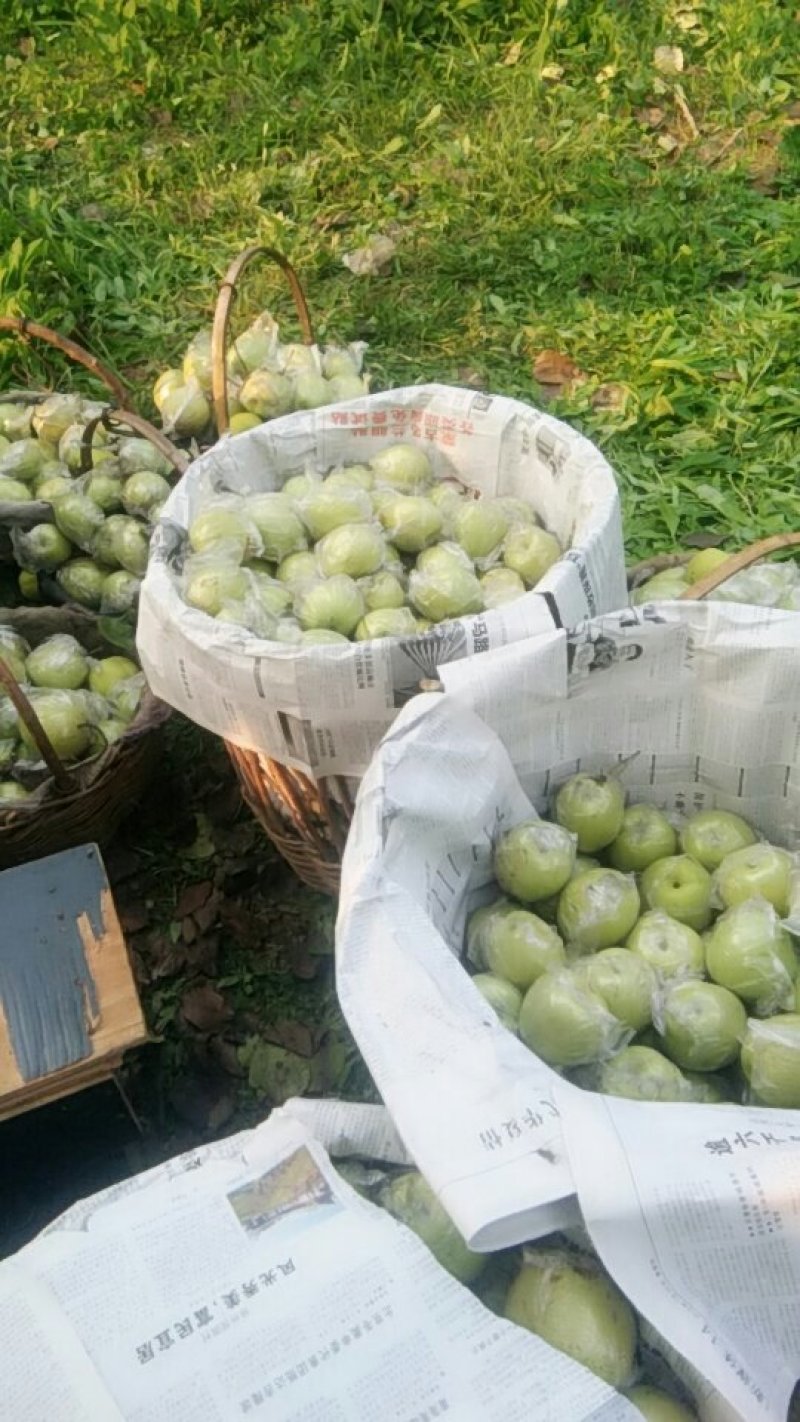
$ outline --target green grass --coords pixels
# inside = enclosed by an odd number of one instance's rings
[[[212,311],[215,282],[236,250],[255,240],[283,248],[304,274],[319,333],[370,340],[369,363],[381,385],[436,379],[457,382],[466,367],[498,390],[536,401],[532,361],[541,349],[555,346],[573,359],[589,379],[554,406],[602,444],[621,478],[631,556],[669,545],[696,529],[730,530],[737,541],[800,524],[796,479],[800,401],[797,382],[800,137],[790,108],[799,59],[792,3],[717,0],[693,10],[677,0],[518,0],[517,9],[488,0],[281,0],[263,7],[241,0],[41,0],[35,6],[13,0],[0,21],[4,121],[0,139],[0,312],[28,313],[73,333],[124,371],[148,411],[150,381]],[[398,254],[388,276],[356,279],[341,265],[341,254],[388,225],[398,233]],[[244,287],[242,319],[268,303],[291,324],[291,308],[275,273],[261,270]],[[54,365],[6,341],[0,349],[0,379],[44,378]],[[678,79],[659,75],[652,58],[656,45],[680,45],[686,65]],[[597,386],[619,386],[612,410],[595,405]]]

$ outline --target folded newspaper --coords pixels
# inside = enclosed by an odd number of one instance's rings
[[[535,1422],[636,1422],[638,1411],[599,1378],[533,1335],[497,1317],[441,1268],[414,1234],[356,1193],[335,1170],[321,1145],[299,1120],[282,1110],[258,1129],[198,1150],[81,1203],[0,1269],[0,1319],[4,1348],[0,1417],[18,1422],[226,1422],[246,1418],[285,1422]],[[382,1111],[326,1107],[322,1128],[328,1138],[351,1149],[357,1136],[368,1149],[387,1147],[394,1156],[397,1143]]]
[[[554,625],[571,625],[584,617],[620,606],[626,595],[620,504],[613,473],[601,453],[576,431],[541,411],[508,398],[431,384],[382,393],[346,405],[289,415],[222,442],[195,461],[167,500],[155,534],[139,609],[138,650],[152,691],[194,721],[238,744],[323,777],[330,774],[360,775],[397,711],[442,662],[476,655]],[[526,497],[567,550],[534,591],[505,607],[448,622],[423,635],[342,646],[288,647],[213,620],[184,603],[176,586],[185,530],[204,500],[219,491],[249,492],[278,488],[296,472],[367,459],[387,444],[400,440],[424,444],[439,477],[455,476],[485,493]]]
[[[565,1084],[502,1026],[460,965],[466,918],[490,893],[492,844],[498,832],[545,808],[553,788],[577,770],[600,771],[632,756],[624,780],[631,797],[682,812],[715,805],[742,812],[772,838],[796,848],[800,843],[800,782],[796,771],[800,696],[800,618],[793,614],[733,605],[667,604],[622,612],[490,653],[465,674],[457,663],[442,669],[446,695],[425,697],[408,706],[385,739],[361,788],[345,859],[337,939],[337,985],[342,1008],[401,1137],[472,1247],[490,1250],[547,1233],[577,1217],[579,1137],[564,1130]],[[792,1264],[784,1268],[780,1306],[800,1317],[800,1212],[794,1186],[774,1184],[800,1168],[800,1141],[790,1141],[765,1206],[782,1214]],[[776,1349],[796,1377],[800,1370],[800,1324],[785,1322],[780,1341],[765,1342],[760,1322],[752,1329],[767,1361],[755,1384],[768,1400],[766,1412],[744,1407],[743,1417],[778,1417],[773,1401],[787,1380],[775,1363]],[[719,1316],[726,1308],[703,1278],[687,1308]],[[678,1121],[702,1119],[712,1137],[715,1107],[676,1107]],[[724,1227],[748,1245],[744,1214],[735,1229],[723,1199]],[[743,1135],[751,1129],[749,1107],[728,1108]],[[744,1316],[748,1308],[726,1294],[725,1271],[719,1261],[721,1297]],[[606,1150],[579,1158],[598,1178]],[[589,1111],[603,1112],[602,1098],[575,1093]],[[651,1107],[656,1152],[663,1106]],[[720,1325],[714,1345],[724,1351],[726,1332]],[[598,1238],[598,1247],[613,1274],[613,1260]],[[624,1240],[627,1214],[614,1225]],[[753,1347],[742,1367],[752,1369]]]

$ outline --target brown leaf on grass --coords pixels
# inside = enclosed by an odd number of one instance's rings
[[[596,389],[591,398],[592,408],[607,410],[614,412],[623,412],[628,402],[630,392],[624,386],[614,383],[609,383],[600,386]]]
[[[203,982],[188,988],[181,997],[181,1014],[186,1022],[201,1032],[209,1033],[217,1031],[231,1019],[233,1012],[222,993],[209,982]]]
[[[654,129],[660,127],[663,123],[666,115],[664,110],[660,107],[656,105],[649,105],[637,111],[635,115],[636,119],[642,126]]]
[[[208,880],[186,884],[179,894],[175,910],[175,915],[178,919],[182,919],[194,913],[206,903],[212,891],[212,883]]]
[[[533,375],[537,382],[544,388],[543,392],[550,398],[556,398],[564,393],[569,393],[575,385],[583,383],[586,378],[585,374],[570,357],[552,348],[548,348],[539,352],[533,362]]]
[[[306,1023],[289,1019],[280,1019],[264,1029],[264,1034],[268,1040],[275,1042],[288,1050],[300,1056],[308,1058],[314,1054],[316,1044],[312,1030]]]
[[[131,934],[139,932],[149,925],[149,912],[146,906],[138,899],[127,899],[117,896],[116,904],[119,920],[124,933]]]
[[[461,366],[458,370],[458,379],[461,386],[473,389],[482,390],[486,389],[488,383],[485,376],[479,371],[469,366]]]
[[[354,215],[345,211],[338,211],[329,214],[323,213],[317,215],[314,219],[314,225],[321,231],[343,229],[353,224],[355,220]]]
[[[194,920],[191,916],[185,916],[181,923],[181,934],[184,942],[188,945],[192,945],[198,937],[197,927]]]
[[[511,67],[517,65],[522,55],[523,49],[523,43],[520,39],[510,44],[505,53],[501,62],[504,67]]]
[[[218,891],[214,891],[203,906],[195,910],[192,916],[200,932],[206,932],[217,920],[219,913],[220,895]]]

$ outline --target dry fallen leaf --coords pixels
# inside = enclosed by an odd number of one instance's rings
[[[594,408],[618,412],[624,411],[629,397],[629,392],[624,386],[614,383],[608,383],[598,387],[592,395],[591,403]]]
[[[523,41],[515,41],[510,45],[506,51],[502,61],[503,65],[509,67],[515,66],[519,61],[522,55],[523,45]]]
[[[665,111],[657,105],[651,105],[637,111],[635,116],[638,122],[644,126],[655,129],[659,127],[664,122],[665,116]]]
[[[222,993],[209,982],[204,982],[188,988],[181,997],[181,1013],[186,1022],[201,1032],[211,1032],[216,1031],[229,1021],[233,1014]]]
[[[673,76],[683,72],[684,66],[684,57],[682,49],[678,46],[662,45],[655,48],[653,60],[655,67],[660,73],[669,76]]]
[[[582,383],[586,378],[585,374],[570,357],[554,349],[543,349],[535,358],[533,364],[533,375],[537,382],[546,389],[546,393],[551,399],[570,390],[574,385]]]
[[[390,237],[383,234],[377,234],[370,238],[368,243],[363,247],[344,254],[341,262],[354,274],[360,276],[379,275],[390,263],[396,251],[396,242]]]
[[[656,141],[659,147],[667,154],[673,153],[679,146],[679,142],[672,134],[665,132],[657,136]]]
[[[600,69],[595,76],[595,83],[602,84],[607,82],[614,78],[617,72],[617,66],[614,64],[608,64]]]
[[[541,70],[540,75],[541,79],[550,82],[556,83],[562,79],[564,75],[564,68],[558,64],[553,63],[545,65]]]

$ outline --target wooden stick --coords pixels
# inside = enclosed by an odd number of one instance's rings
[[[0,331],[14,332],[24,339],[31,337],[47,342],[58,349],[70,359],[83,366],[98,378],[112,391],[119,406],[125,408],[129,400],[128,392],[120,377],[95,356],[73,341],[50,328],[31,321],[25,317],[20,318],[8,316],[0,318]]]
[[[732,555],[723,563],[680,595],[680,600],[702,600],[736,573],[748,567],[769,554],[786,548],[800,546],[800,532],[795,532],[767,537]]]
[[[218,434],[223,435],[229,428],[226,353],[228,338],[230,311],[237,292],[237,282],[245,268],[257,257],[263,256],[274,262],[286,276],[294,302],[304,341],[308,346],[315,343],[307,301],[297,274],[287,259],[275,249],[256,245],[244,250],[231,263],[220,286],[215,309],[212,332],[212,387],[215,418]]]

